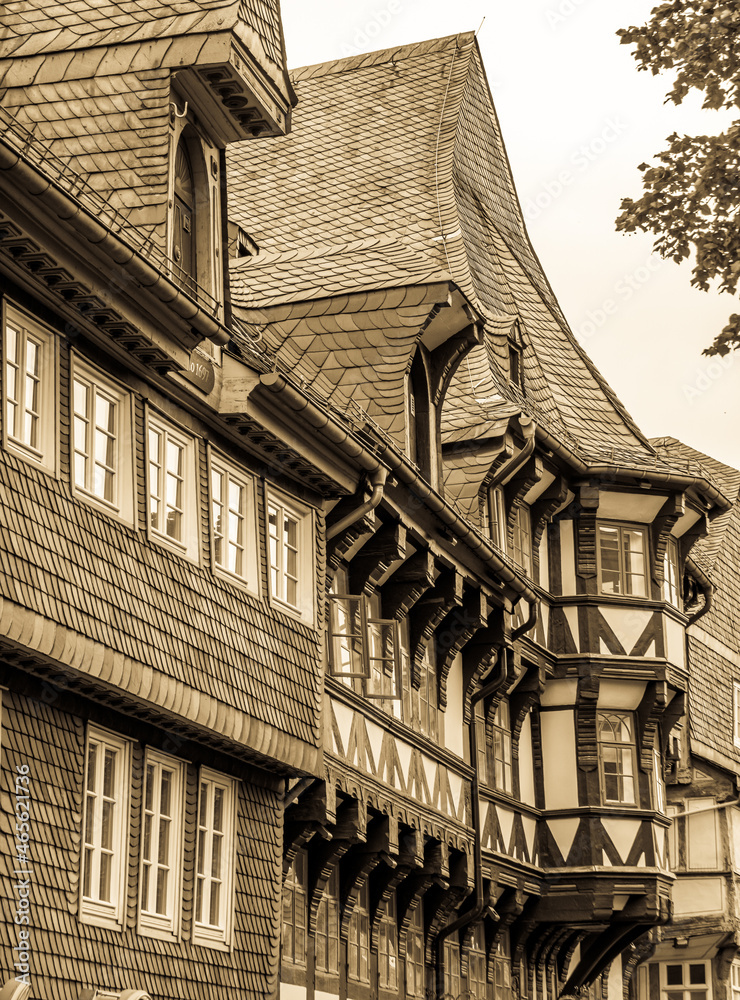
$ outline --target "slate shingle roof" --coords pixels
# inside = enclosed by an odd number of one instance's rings
[[[110,0],[98,3],[93,0],[77,0],[73,3],[50,3],[45,0],[10,0],[4,3],[0,23],[0,60],[13,56],[26,58],[41,54],[67,52],[77,49],[137,42],[151,42],[163,38],[225,30],[241,20],[254,32],[271,62],[276,66],[283,67],[283,53],[280,18],[277,0],[139,0]]]
[[[740,763],[740,752],[733,741],[733,682],[740,682],[740,497],[740,472],[672,438],[659,438],[652,441],[660,453],[672,461],[678,460],[699,463],[708,471],[713,481],[733,503],[732,509],[711,521],[709,535],[697,543],[692,554],[698,565],[709,574],[715,587],[711,609],[689,632],[689,718],[691,735],[705,746],[717,752],[728,762]]]
[[[547,417],[593,448],[617,447],[642,458],[653,454],[643,437],[571,334],[529,242],[476,42],[469,33],[304,68],[292,74],[299,100],[291,135],[254,145],[236,144],[229,149],[229,215],[248,230],[265,253],[235,266],[232,287],[238,304],[269,308],[275,301],[280,281],[290,286],[281,301],[295,301],[297,294],[311,300],[356,290],[363,277],[356,241],[380,241],[364,276],[365,288],[418,282],[420,265],[412,266],[416,256],[435,269],[434,280],[451,278],[495,331],[497,316],[519,316],[529,345],[525,352],[526,394]],[[327,268],[324,245],[332,245],[332,268]],[[404,256],[395,249],[398,243],[408,250]],[[339,265],[346,254],[346,271]]]

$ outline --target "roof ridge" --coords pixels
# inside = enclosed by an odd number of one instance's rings
[[[290,72],[291,79],[295,82],[378,65],[399,60],[408,59],[450,48],[453,41],[461,49],[475,40],[475,32],[467,31],[429,40],[402,45],[376,51],[313,64],[297,68]]]

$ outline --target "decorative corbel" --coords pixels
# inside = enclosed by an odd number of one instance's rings
[[[286,877],[298,851],[318,833],[323,839],[329,839],[331,835],[328,830],[330,822],[327,812],[326,783],[317,781],[300,796],[301,797],[286,809],[283,824],[283,879]]]
[[[519,738],[524,720],[531,709],[538,704],[545,689],[546,679],[546,666],[544,660],[541,656],[536,664],[528,664],[526,671],[514,690],[509,697],[509,707],[512,738],[512,756],[517,760],[519,751]]]
[[[640,766],[643,771],[651,771],[653,766],[653,752],[657,747],[657,739],[660,722],[668,702],[668,688],[665,681],[654,681],[647,684],[643,697],[637,710],[637,722],[640,752]]]
[[[577,507],[579,514],[576,522],[577,530],[575,541],[576,545],[576,576],[581,579],[584,593],[597,593],[597,530],[596,523],[600,498],[599,486],[580,485],[577,496]]]
[[[366,542],[361,551],[350,563],[350,593],[372,596],[378,586],[389,573],[394,564],[401,562],[406,556],[406,527],[398,522],[392,522],[384,526],[370,539]]]
[[[370,925],[372,946],[374,946],[377,930],[385,903],[391,895],[408,877],[412,873],[422,868],[424,864],[423,835],[415,829],[410,829],[402,836],[398,845],[398,854],[393,866],[387,863],[378,867],[371,877],[370,900]]]
[[[447,679],[455,657],[470,640],[475,633],[487,625],[488,606],[486,598],[482,591],[476,588],[468,591],[464,597],[462,607],[455,609],[447,615],[435,634],[438,677],[438,703],[440,708],[444,710],[447,704]]]
[[[363,804],[355,799],[350,799],[340,806],[337,816],[337,821],[329,841],[317,841],[309,846],[309,875],[308,896],[309,932],[314,928],[322,895],[334,869],[341,859],[353,846],[364,842],[366,838],[366,812]]]
[[[415,829],[410,832],[413,837],[413,845],[408,845],[410,851],[414,854],[415,860],[421,860],[421,867],[415,867],[401,883],[397,891],[397,906],[399,926],[399,955],[405,959],[406,949],[405,932],[409,924],[413,911],[427,891],[436,882],[442,881],[446,886],[449,873],[447,851],[440,852],[440,844],[432,840],[425,841],[423,833]],[[442,874],[443,867],[446,874]]]
[[[432,400],[435,406],[439,406],[461,359],[472,347],[483,342],[483,325],[478,322],[473,322],[455,335],[449,338],[431,352],[431,373],[430,384]]]
[[[678,494],[668,498],[651,525],[652,547],[653,554],[652,577],[656,587],[660,590],[664,582],[664,561],[669,539],[673,528],[681,516],[685,513],[686,505],[684,494]]]
[[[535,569],[535,577],[538,578],[539,566],[539,551],[542,534],[553,515],[564,503],[568,494],[568,486],[563,476],[556,476],[555,480],[531,506],[531,519],[533,564]]]
[[[340,869],[340,937],[346,941],[349,929],[350,919],[360,891],[372,872],[381,862],[393,864],[392,855],[397,853],[397,823],[394,829],[389,816],[380,816],[368,824],[366,842],[357,845],[342,858]]]
[[[686,693],[678,690],[667,704],[663,712],[662,729],[662,739],[663,745],[661,749],[665,752],[671,732],[684,716],[686,711]]]
[[[507,527],[507,534],[509,550],[513,548],[514,538],[514,528],[517,510],[524,504],[526,495],[543,478],[544,468],[541,456],[533,454],[522,467],[504,487],[506,506],[508,512]]]
[[[471,721],[471,698],[480,681],[489,671],[504,641],[504,618],[500,608],[494,608],[488,618],[486,627],[477,631],[463,649],[463,722],[467,724]],[[500,695],[505,694],[502,689]]]
[[[433,891],[433,902],[427,894],[425,901],[425,917],[428,923],[425,952],[425,964],[431,967],[434,963],[433,945],[439,933],[449,922],[451,916],[473,890],[470,881],[473,873],[468,871],[468,856],[462,852],[453,852],[456,856],[450,860],[449,886],[445,889]],[[426,909],[432,910],[428,915]]]
[[[413,555],[399,567],[381,589],[382,597],[383,618],[401,620],[408,615],[411,609],[417,602],[434,584],[435,567],[433,554],[427,550],[422,550]]]
[[[421,675],[421,665],[429,642],[433,639],[435,632],[447,615],[462,604],[463,592],[463,578],[454,568],[443,571],[438,577],[435,585],[427,591],[413,607],[409,615],[411,660],[411,677],[413,686],[419,688]]]
[[[593,771],[598,765],[597,706],[600,684],[600,675],[593,669],[590,673],[580,676],[578,680],[576,716],[576,749],[578,765],[582,771]]]
[[[374,510],[370,510],[366,515],[347,527],[346,529],[327,541],[327,582],[331,581],[342,560],[359,540],[371,536],[376,529],[377,521]],[[342,498],[332,510],[327,521],[327,530],[333,524],[337,524],[347,515],[358,508],[367,495],[367,491],[363,490],[359,496],[355,494]]]

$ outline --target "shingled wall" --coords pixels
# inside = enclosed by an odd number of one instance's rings
[[[128,988],[145,989],[154,1000],[220,1000],[225,996],[255,999],[271,995],[276,985],[279,935],[282,838],[282,816],[277,790],[240,780],[237,816],[234,949],[230,954],[190,943],[194,890],[196,767],[188,764],[185,788],[188,820],[185,826],[181,941],[174,942],[139,936],[136,929],[143,746],[133,746],[127,911],[124,930],[103,929],[82,923],[78,919],[85,734],[85,721],[79,716],[20,694],[4,691],[2,706],[2,765],[0,771],[0,849],[6,861],[0,879],[3,919],[0,923],[0,951],[5,971],[13,968],[12,948],[18,943],[11,859],[15,856],[14,787],[17,764],[30,767],[30,863],[32,870],[30,897],[31,983],[35,1000],[75,999],[83,987],[117,990]]]
[[[72,495],[69,468],[69,342],[61,338],[60,474],[58,479],[40,471],[12,453],[0,448],[0,597],[41,616],[53,628],[55,623],[127,658],[117,687],[136,690],[142,665],[151,668],[157,680],[150,694],[150,702],[168,704],[170,680],[271,727],[269,756],[297,766],[319,746],[320,646],[315,628],[272,609],[266,597],[263,496],[258,479],[256,488],[262,555],[262,597],[255,597],[211,571],[204,439],[199,440],[200,498],[200,558],[198,564],[146,539],[146,503],[143,447],[144,425],[143,384],[135,384],[135,438],[137,445],[138,527],[130,527]],[[112,375],[122,375],[109,360],[105,369]],[[311,749],[305,758],[300,743]],[[190,428],[197,433],[198,425],[190,420]]]

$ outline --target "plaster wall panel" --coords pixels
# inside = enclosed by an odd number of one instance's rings
[[[609,968],[608,981],[608,997],[617,998],[623,996],[623,969],[622,956],[618,955],[611,964]]]
[[[600,685],[598,703],[599,708],[629,711],[633,711],[637,709],[643,696],[646,686],[644,682],[636,682],[616,680],[602,680]]]
[[[465,748],[465,727],[463,723],[462,661],[462,655],[458,654],[454,659],[448,676],[447,687],[447,707],[445,713],[444,738],[446,748],[462,759],[466,759]]]
[[[507,853],[513,853],[513,846],[511,842],[512,838],[512,831],[514,819],[514,813],[511,811],[500,806],[497,806],[497,816],[504,844],[505,844]]]
[[[629,655],[647,627],[652,616],[652,611],[647,609],[616,607],[603,605],[599,607],[601,613],[621,644],[626,654]],[[645,655],[654,655],[654,647],[652,643]]]
[[[541,718],[542,746],[546,809],[570,808],[578,806],[577,768],[575,738],[574,713],[570,710],[542,712]]]
[[[567,860],[569,854],[580,822],[578,816],[555,819],[548,820],[548,827],[564,859]]]
[[[551,680],[547,682],[545,690],[541,697],[540,702],[543,707],[547,707],[570,706],[575,705],[577,694],[577,680],[566,680]]]
[[[316,990],[314,995],[316,1000],[339,1000],[339,995]]]
[[[642,493],[636,494],[621,492],[604,492],[600,494],[599,509],[599,517],[603,519],[629,522],[646,523],[651,523],[664,503],[664,497]]]
[[[685,631],[683,626],[668,615],[663,615],[666,654],[666,658],[673,664],[685,668]]]
[[[674,910],[674,919],[682,917],[724,912],[724,879],[720,876],[712,877],[681,877],[674,883],[672,891]]]
[[[306,1000],[307,994],[307,988],[304,986],[293,985],[284,983],[280,983],[280,1000]]]
[[[534,767],[531,736],[531,715],[527,714],[522,724],[519,740],[519,763],[520,797],[522,802],[534,806],[535,801]]]
[[[561,554],[561,568],[562,590],[563,595],[572,595],[576,593],[574,542],[574,529],[572,521],[560,521]]]
[[[602,821],[604,829],[610,838],[621,858],[625,864],[641,824],[641,820],[609,818],[604,817]]]

